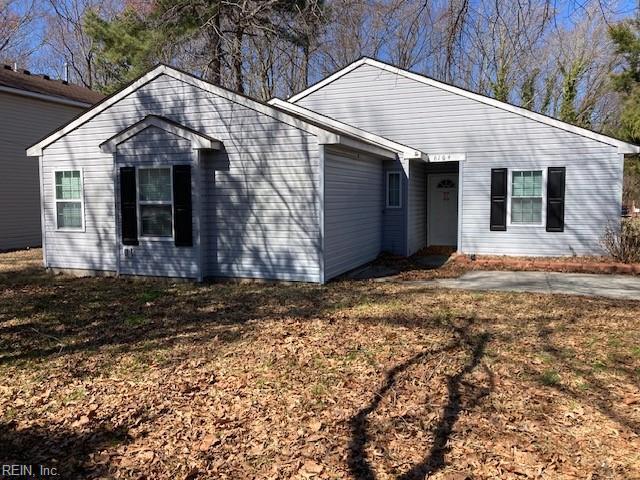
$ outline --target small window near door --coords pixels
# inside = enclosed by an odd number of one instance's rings
[[[542,171],[539,170],[535,171],[512,171],[511,199],[511,224],[521,224],[538,225],[542,223],[542,198],[543,178]]]
[[[399,172],[387,172],[387,200],[386,204],[387,208],[401,208],[401,176]]]
[[[140,228],[141,236],[146,237],[165,237],[170,238],[173,236],[172,203],[172,181],[170,168],[138,168],[138,201],[140,216]]]
[[[57,230],[70,230],[81,231],[83,228],[83,197],[82,176],[80,170],[70,170],[66,171],[55,171],[55,178],[56,221]]]
[[[455,183],[450,179],[443,179],[438,183],[437,188],[440,189],[450,189],[455,188]]]

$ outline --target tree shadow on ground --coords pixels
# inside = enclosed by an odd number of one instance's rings
[[[33,475],[28,478],[101,478],[109,471],[110,458],[99,459],[95,457],[102,449],[128,443],[130,439],[126,429],[122,427],[112,428],[105,426],[80,432],[64,428],[48,429],[44,427],[32,427],[25,429],[17,429],[14,422],[0,424],[0,465],[24,466],[31,469]],[[49,469],[50,475],[40,475],[40,466]],[[92,457],[91,468],[87,467],[88,460]]]
[[[432,446],[423,460],[398,477],[402,480],[423,479],[441,469],[446,465],[444,457],[450,437],[461,412],[475,407],[482,399],[490,394],[494,387],[493,376],[488,367],[483,366],[489,379],[489,387],[483,387],[466,380],[467,376],[475,370],[483,358],[486,346],[490,338],[488,333],[484,332],[476,336],[470,334],[471,320],[467,318],[461,326],[451,325],[454,338],[449,344],[437,349],[426,349],[388,371],[384,384],[375,392],[372,401],[351,419],[351,441],[349,447],[348,467],[353,477],[359,480],[374,480],[376,477],[374,469],[367,456],[366,448],[370,440],[367,432],[368,426],[368,418],[377,408],[397,383],[400,376],[412,366],[441,354],[447,354],[462,349],[468,352],[468,361],[455,375],[447,376],[447,403],[443,406],[438,423],[435,429]],[[467,392],[463,399],[462,388]]]
[[[555,367],[559,370],[571,372],[584,380],[588,388],[582,391],[570,386],[560,383],[552,386],[563,394],[571,397],[576,401],[594,406],[598,411],[622,427],[631,430],[636,435],[640,435],[640,422],[631,417],[627,416],[616,410],[614,403],[624,400],[617,397],[616,393],[612,392],[610,382],[601,380],[597,374],[598,370],[589,365],[574,352],[564,349],[554,343],[554,335],[561,333],[561,329],[553,325],[553,320],[549,318],[541,318],[537,323],[539,345],[543,351],[552,357]],[[629,384],[640,388],[638,370],[630,368],[617,364],[615,368],[615,373],[623,378]],[[622,363],[626,363],[623,358]]]

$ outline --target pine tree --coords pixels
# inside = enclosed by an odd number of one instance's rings
[[[622,57],[624,64],[621,72],[612,75],[614,89],[621,94],[622,103],[619,135],[635,143],[640,143],[640,18],[630,21],[622,22],[610,28],[610,35],[616,47],[616,52]]]
[[[104,79],[103,84],[95,86],[104,93],[112,93],[153,66],[155,53],[163,44],[160,32],[148,26],[143,18],[132,8],[127,7],[116,19],[109,22],[101,18],[94,11],[89,11],[85,17],[85,27],[88,34],[96,40],[98,53],[95,60],[97,69],[101,71],[100,78]]]

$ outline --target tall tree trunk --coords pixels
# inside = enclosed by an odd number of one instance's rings
[[[209,49],[211,58],[207,66],[208,71],[207,74],[208,80],[217,85],[221,85],[222,77],[222,57],[221,40],[220,27],[221,23],[220,14],[218,10],[213,17],[212,23],[207,30]]]
[[[309,82],[309,74],[310,52],[310,46],[309,48],[310,39],[307,38],[303,47],[303,56],[302,75],[302,79],[303,85],[301,85],[302,89],[308,88]]]
[[[244,93],[244,85],[242,68],[243,66],[243,58],[242,47],[244,32],[242,27],[238,26],[235,35],[234,55],[233,62],[233,67],[235,79],[235,90],[239,93]]]

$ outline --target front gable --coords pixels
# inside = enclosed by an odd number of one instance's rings
[[[482,148],[486,144],[498,145],[502,149],[517,149],[523,140],[528,144],[543,143],[543,136],[558,143],[608,146],[616,148],[619,153],[638,153],[640,147],[563,122],[556,119],[425,77],[372,59],[364,58],[291,98],[291,102],[430,153],[438,152],[471,151]]]

